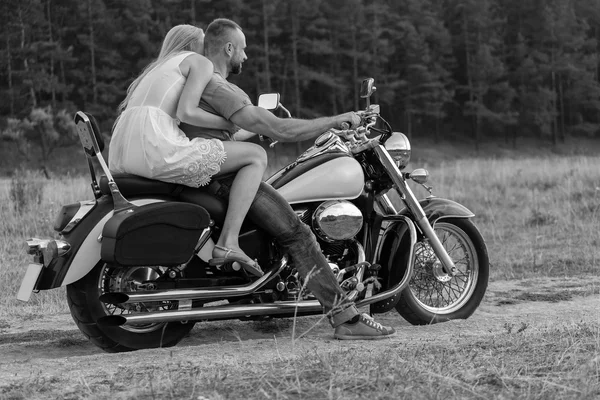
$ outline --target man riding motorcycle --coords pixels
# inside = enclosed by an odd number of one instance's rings
[[[248,213],[249,218],[278,240],[281,246],[288,252],[301,276],[305,279],[307,287],[323,306],[335,331],[334,337],[341,340],[364,339],[380,339],[393,334],[395,330],[377,323],[368,315],[359,313],[353,302],[347,299],[344,292],[339,285],[312,232],[298,217],[284,198],[268,184],[262,182],[255,199]],[[357,125],[360,120],[356,113],[347,113],[336,116],[319,118],[311,120],[291,119],[280,119],[268,111],[253,105],[245,92],[226,80],[230,73],[239,73],[243,63],[247,58],[244,50],[246,46],[245,37],[239,25],[228,19],[217,19],[208,26],[205,36],[205,56],[213,62],[215,73],[203,92],[200,107],[210,112],[223,116],[242,128],[233,139],[243,140],[253,136],[253,131],[280,141],[300,141],[315,137],[329,129],[339,127],[346,123]],[[190,138],[198,136],[230,140],[229,135],[223,132],[193,126],[182,123],[180,127]],[[213,184],[220,187],[216,193],[227,200],[230,182],[225,181]]]

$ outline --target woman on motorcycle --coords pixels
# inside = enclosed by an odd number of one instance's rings
[[[192,125],[223,130],[231,137],[238,129],[235,125],[223,118],[205,111],[198,107],[202,93],[213,73],[213,63],[203,56],[204,30],[191,25],[179,25],[172,28],[165,37],[158,58],[149,64],[128,88],[126,97],[119,107],[119,114],[114,126],[109,151],[109,168],[115,173],[129,173],[152,179],[197,187],[208,184],[213,176],[237,172],[232,187],[229,205],[221,234],[212,254],[211,266],[234,261],[239,262],[245,270],[257,276],[264,275],[259,265],[241,250],[238,240],[241,225],[255,196],[267,165],[267,157],[263,148],[252,143],[200,138],[189,139],[179,128],[180,121]]]

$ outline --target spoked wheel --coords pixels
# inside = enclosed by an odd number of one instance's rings
[[[138,267],[124,268],[101,262],[81,280],[67,286],[68,301],[72,316],[81,331],[97,346],[108,352],[120,352],[147,348],[168,347],[175,345],[188,334],[194,326],[194,322],[184,323],[177,322],[167,323],[153,323],[130,325],[115,327],[100,326],[95,323],[99,318],[110,315],[120,315],[133,313],[165,310],[177,307],[174,302],[151,302],[114,305],[101,302],[99,298],[102,294],[114,292],[131,292],[155,289],[153,282],[167,269],[163,267]]]
[[[428,241],[424,240],[417,243],[415,247],[415,260],[413,277],[404,291],[396,307],[397,311],[409,322],[416,325],[436,323],[455,319],[468,318],[478,307],[486,291],[489,273],[489,263],[487,251],[484,241],[476,227],[468,219],[453,219],[436,222],[434,230],[459,272],[453,276],[449,274],[438,260]]]

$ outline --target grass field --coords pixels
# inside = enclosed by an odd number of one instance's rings
[[[126,394],[121,398],[204,398],[193,393],[200,387],[213,398],[362,398],[361,393],[369,393],[370,398],[393,399],[401,398],[430,399],[462,398],[591,399],[600,397],[600,312],[597,319],[576,324],[567,323],[516,335],[512,328],[477,340],[457,341],[452,347],[445,344],[386,349],[366,353],[351,348],[346,353],[322,355],[310,352],[290,360],[275,360],[258,368],[246,365],[200,370],[194,365],[177,365],[158,371],[132,371],[116,378],[115,385],[126,385],[124,375],[130,379],[151,373],[160,382],[154,388]],[[546,156],[517,159],[489,159],[473,158],[441,162],[429,167],[434,194],[457,201],[477,214],[474,220],[487,242],[491,263],[490,280],[596,275],[600,269],[600,161],[592,156]],[[61,204],[91,198],[88,178],[70,177],[48,181],[32,175],[28,180],[43,188],[42,201],[38,204],[33,194],[19,212],[10,196],[12,184],[10,179],[0,180],[0,297],[3,313],[41,314],[67,311],[64,291],[58,290],[36,295],[25,305],[18,303],[15,297],[21,277],[30,258],[25,254],[24,239],[35,235],[53,237],[52,222]],[[263,395],[253,391],[257,381],[262,388],[271,388]],[[420,198],[426,195],[425,189],[415,187]],[[71,398],[89,398],[85,393]],[[111,398],[97,394],[90,398]],[[229,375],[240,379],[227,379]]]

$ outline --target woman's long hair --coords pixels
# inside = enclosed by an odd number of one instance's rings
[[[142,72],[130,85],[127,90],[127,97],[122,101],[118,107],[118,116],[113,127],[114,128],[121,114],[127,106],[132,94],[144,77],[155,68],[161,65],[173,56],[184,51],[194,51],[202,47],[202,43],[204,38],[204,33],[202,29],[192,25],[182,24],[171,28],[164,38],[160,52],[158,57],[144,68]]]

